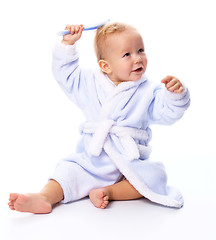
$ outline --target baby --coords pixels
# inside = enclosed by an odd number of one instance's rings
[[[97,207],[103,209],[107,206],[110,200],[127,200],[145,197],[154,202],[162,205],[179,208],[184,204],[181,194],[177,190],[166,185],[167,179],[163,164],[149,161],[151,149],[149,145],[151,138],[151,132],[149,125],[153,123],[162,124],[172,124],[182,117],[190,102],[189,93],[187,89],[176,77],[168,76],[161,81],[165,86],[157,85],[148,80],[144,74],[147,66],[147,59],[142,37],[134,27],[120,23],[109,23],[97,29],[95,40],[95,51],[100,69],[81,69],[78,61],[79,57],[75,43],[82,37],[83,25],[69,25],[65,28],[72,33],[64,36],[62,41],[55,46],[53,53],[53,70],[55,78],[68,97],[80,107],[84,114],[87,121],[82,125],[80,130],[82,138],[77,147],[77,152],[69,157],[60,161],[45,187],[39,193],[21,194],[14,193],[10,194],[9,205],[10,209],[23,212],[42,213],[50,213],[54,205],[60,202],[65,203],[80,199],[89,195],[91,202]]]

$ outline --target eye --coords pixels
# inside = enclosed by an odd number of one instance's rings
[[[144,51],[143,47],[142,49],[141,47],[138,51],[138,53],[143,53]]]
[[[129,52],[125,54],[124,53],[123,57],[127,57],[131,55],[130,54]]]

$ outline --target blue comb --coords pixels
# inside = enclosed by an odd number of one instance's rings
[[[98,28],[98,27],[102,26],[111,20],[106,20],[106,21],[95,24],[89,25],[85,25],[83,26],[84,28],[83,32],[84,31],[93,30]],[[57,36],[58,35],[59,36],[63,36],[71,33],[71,32],[67,30],[65,30],[58,32]]]

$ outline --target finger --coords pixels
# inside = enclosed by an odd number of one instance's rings
[[[73,25],[70,26],[70,31],[73,36],[75,33],[75,26]]]
[[[84,26],[82,24],[78,27],[81,28],[78,30],[82,32],[84,30]]]
[[[65,30],[69,30],[70,25],[68,23],[65,28]]]
[[[170,86],[167,86],[167,90],[172,91],[179,89],[181,86],[180,82],[179,84],[178,82],[173,84],[173,82],[168,84],[166,84]]]
[[[80,26],[79,25],[75,25],[74,28],[74,33],[78,34],[77,33],[79,32],[80,28]]]
[[[179,79],[173,78],[167,83],[167,87],[169,88],[172,87],[180,82],[177,80]]]
[[[167,76],[161,80],[161,83],[168,84],[166,83],[170,82],[173,78],[174,77],[169,75]]]
[[[80,25],[79,28],[78,34],[78,38],[80,38],[84,29],[83,25]]]
[[[182,90],[184,90],[182,86],[178,89],[173,91],[176,93],[180,93],[184,91]]]
[[[73,33],[73,30],[74,26],[72,25],[68,25],[70,24],[66,25],[65,31],[66,30],[67,30],[71,32],[72,31]]]

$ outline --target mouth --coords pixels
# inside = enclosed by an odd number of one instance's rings
[[[143,67],[140,67],[136,69],[131,72],[140,73],[143,71]]]

